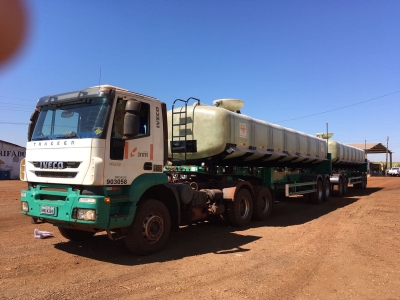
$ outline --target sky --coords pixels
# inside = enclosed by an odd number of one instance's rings
[[[21,48],[13,58],[0,66],[0,139],[21,146],[26,146],[29,119],[38,99],[43,96],[78,90],[100,84],[111,84],[139,93],[155,97],[166,103],[169,110],[174,99],[199,98],[202,103],[212,105],[213,99],[234,98],[245,101],[242,114],[313,135],[327,130],[334,133],[333,139],[342,143],[381,143],[393,151],[393,161],[400,162],[400,1],[343,0],[331,1],[309,0],[298,1],[246,0],[168,0],[132,1],[25,0],[28,25],[27,36]],[[386,154],[367,155],[371,161],[386,161]]]

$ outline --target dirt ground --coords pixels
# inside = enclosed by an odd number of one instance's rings
[[[224,225],[216,225],[207,222],[182,228],[172,234],[166,248],[161,252],[151,256],[141,257],[130,255],[122,241],[113,242],[103,234],[97,234],[91,242],[73,243],[62,237],[56,228],[49,224],[31,224],[31,219],[20,214],[20,191],[27,184],[19,181],[0,181],[0,299],[332,299],[400,299],[400,178],[370,177],[366,191],[349,188],[349,194],[343,198],[332,197],[329,201],[318,205],[309,204],[301,199],[293,199],[276,206],[272,218],[266,222],[252,222],[250,226],[238,229]],[[53,232],[55,237],[46,239],[34,239],[33,234],[34,228]]]

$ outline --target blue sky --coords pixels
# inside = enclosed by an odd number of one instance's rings
[[[389,148],[394,152],[392,161],[400,161],[400,10],[400,1],[304,1],[210,0],[186,1],[182,0],[124,1],[61,1],[30,0],[26,2],[29,25],[28,36],[21,50],[11,61],[0,66],[0,139],[25,146],[28,121],[37,101],[41,96],[81,89],[98,84],[101,70],[101,83],[114,85],[155,97],[166,103],[169,109],[176,98],[196,97],[208,105],[217,98],[236,98],[244,100],[243,114],[311,134],[325,132],[327,121],[335,140],[344,143],[356,143],[373,142],[385,144],[389,136]],[[368,155],[371,161],[385,161],[384,155]]]

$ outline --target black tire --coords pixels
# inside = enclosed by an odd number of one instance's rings
[[[228,223],[233,226],[237,226],[241,227],[249,224],[251,221],[253,209],[253,203],[251,193],[246,189],[242,187],[236,195],[234,201],[228,203],[227,208],[227,215]]]
[[[31,223],[34,224],[38,224],[39,222],[39,218],[37,217],[32,217],[31,219]]]
[[[310,195],[310,199],[312,203],[317,204],[321,203],[323,199],[323,184],[321,180],[318,180],[316,186],[317,191],[311,194]]]
[[[169,237],[171,225],[170,217],[167,207],[161,202],[156,200],[150,199],[142,203],[137,209],[133,222],[127,229],[127,235],[125,238],[125,243],[127,247],[133,254],[140,255],[149,255],[162,249],[165,245]]]
[[[255,194],[253,206],[253,213],[252,218],[255,220],[260,221],[264,221],[268,219],[272,213],[273,207],[273,199],[270,190],[266,187],[257,187],[256,191],[255,189]]]
[[[361,189],[366,189],[367,185],[367,178],[366,174],[363,174],[362,182],[361,185]]]
[[[71,241],[85,241],[90,239],[94,237],[95,232],[91,232],[78,230],[74,229],[58,227],[58,229],[62,236],[67,239]]]
[[[343,179],[344,178],[340,177],[338,183],[337,191],[336,192],[336,196],[341,197],[343,196],[344,192],[344,184]]]
[[[347,178],[344,178],[343,185],[343,196],[347,194],[348,192],[348,182]]]
[[[365,189],[367,185],[367,178],[365,174],[362,174],[362,178],[361,182],[353,185],[354,188],[357,189]]]
[[[327,179],[326,178],[325,183],[323,187],[323,201],[328,201],[331,194],[331,186],[330,181],[331,180]]]

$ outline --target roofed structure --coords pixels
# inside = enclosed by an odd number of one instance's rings
[[[347,144],[350,146],[364,150],[367,154],[380,154],[389,153],[390,157],[390,169],[392,166],[392,152],[383,145],[380,143],[364,143],[362,144]]]

